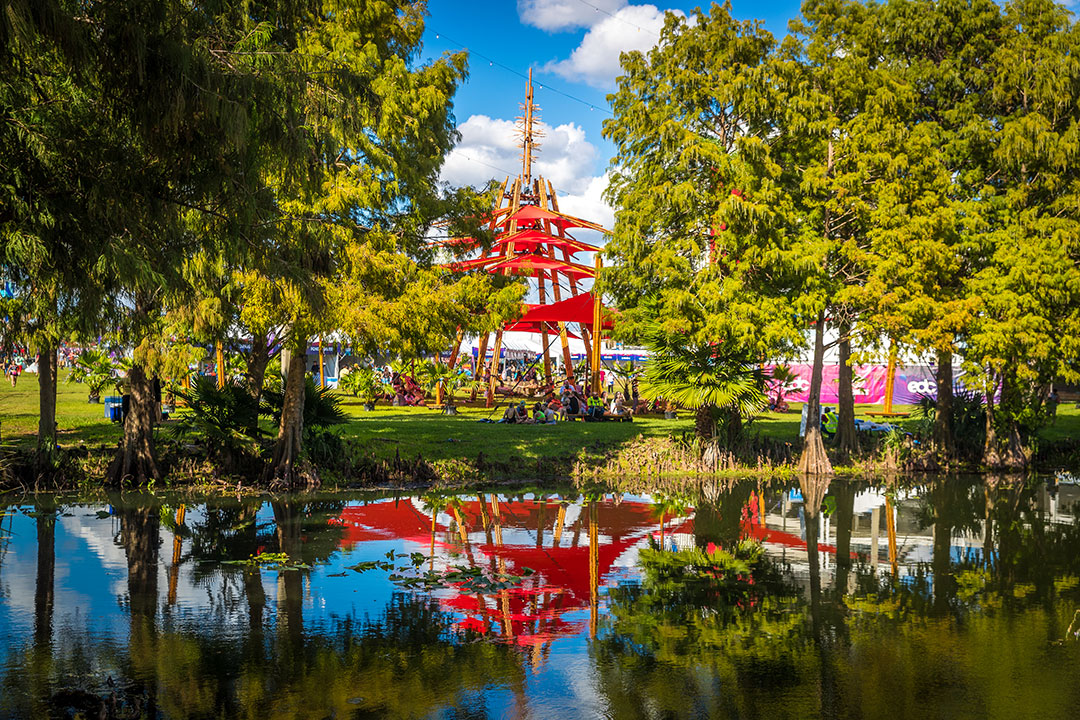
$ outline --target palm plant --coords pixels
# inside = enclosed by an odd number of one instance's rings
[[[443,390],[445,406],[452,407],[456,391],[462,386],[465,380],[464,370],[451,367],[447,364],[427,361],[418,370],[419,380],[429,393],[441,384]]]
[[[742,418],[749,417],[766,406],[765,375],[746,351],[730,342],[703,344],[683,342],[670,336],[657,326],[646,334],[646,344],[653,356],[643,372],[640,387],[641,394],[649,400],[661,398],[696,411],[695,431],[698,437],[705,439],[717,436],[717,418],[724,411],[728,445],[733,444],[741,431]]]
[[[303,414],[303,426],[306,432],[310,429],[327,427],[347,422],[347,416],[341,406],[342,396],[334,389],[327,387],[319,387],[309,375],[305,382],[305,394]],[[279,424],[284,403],[284,392],[265,391],[262,411],[273,416],[275,425]]]
[[[354,367],[342,374],[339,383],[339,390],[351,393],[354,397],[358,397],[368,406],[374,405],[377,397],[382,391],[382,385],[377,379],[373,369],[364,367]]]
[[[175,392],[187,404],[187,410],[181,414],[170,429],[178,440],[199,439],[204,443],[210,455],[231,470],[242,456],[254,457],[258,452],[257,423],[258,404],[241,382],[231,378],[219,389],[215,379],[197,375],[192,381],[190,389],[177,388]]]
[[[633,379],[637,373],[637,369],[633,360],[622,363],[615,362],[610,371],[618,378],[624,397],[627,401],[631,400]]]
[[[778,365],[773,368],[771,378],[776,390],[775,405],[780,406],[783,401],[784,389],[798,377],[788,365]]]
[[[106,351],[98,349],[85,349],[78,356],[74,367],[69,376],[69,381],[86,384],[88,388],[88,402],[95,403],[100,402],[100,393],[108,387],[117,385],[116,371],[113,363],[109,355]]]

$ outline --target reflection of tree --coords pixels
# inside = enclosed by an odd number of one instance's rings
[[[157,500],[151,495],[122,498],[114,495],[110,500],[120,520],[120,543],[124,549],[127,562],[127,595],[129,618],[129,658],[131,665],[131,679],[135,682],[133,696],[146,698],[145,714],[152,718],[157,710],[156,672],[160,657],[156,622],[158,599],[158,576],[160,515]]]
[[[601,679],[598,685],[613,717],[637,716],[642,708],[656,708],[666,717],[723,716],[738,707],[751,708],[730,695],[766,682],[781,694],[787,681],[797,675],[795,650],[805,644],[804,613],[797,608],[795,588],[783,578],[780,567],[749,543],[732,544],[730,553],[716,549],[710,554],[699,548],[675,552],[654,549],[640,551],[642,582],[610,588],[606,629],[591,649]]]
[[[711,492],[707,498],[703,497],[695,506],[695,544],[701,549],[711,543],[725,547],[736,543],[742,534],[742,516],[743,510],[755,486],[748,481],[725,484]]]

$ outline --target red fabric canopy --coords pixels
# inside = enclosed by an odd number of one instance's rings
[[[585,277],[592,277],[596,274],[591,268],[573,263],[553,259],[545,256],[534,254],[524,254],[503,260],[487,268],[491,272],[496,272],[500,270],[511,270],[518,274],[534,275],[548,271],[554,270],[579,279]]]
[[[499,224],[509,223],[511,230],[524,226],[529,226],[539,221],[547,221],[563,229],[572,228],[585,228],[597,230],[606,233],[610,233],[601,226],[582,219],[530,205],[525,205]]]
[[[570,322],[583,323],[592,326],[594,311],[594,299],[591,293],[584,293],[562,301],[545,305],[532,305],[524,314],[519,322],[537,323],[542,322]],[[609,313],[602,313],[608,315],[602,319],[602,329],[609,329],[614,326]]]
[[[492,257],[484,257],[467,260],[457,261],[443,264],[438,266],[447,269],[452,272],[461,272],[477,268],[481,268],[492,263],[499,262],[502,258],[497,255]]]
[[[557,237],[543,231],[534,229],[529,229],[502,235],[494,242],[497,246],[506,247],[512,242],[516,251],[532,252],[542,245],[564,249],[571,253],[584,252],[596,252],[598,248],[571,237]]]

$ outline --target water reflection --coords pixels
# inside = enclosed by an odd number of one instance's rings
[[[1072,621],[1080,608],[1080,530],[1072,513],[1080,488],[1044,479],[942,478],[924,483],[732,481],[661,495],[547,493],[399,496],[292,496],[198,501],[157,495],[113,495],[92,501],[42,495],[3,508],[0,526],[0,717],[90,716],[95,717],[926,717],[1071,717],[1080,697],[1069,672],[1080,658]]]

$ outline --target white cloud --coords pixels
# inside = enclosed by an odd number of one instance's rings
[[[590,0],[589,4],[576,0],[517,0],[519,17],[523,23],[551,32],[591,27],[608,15],[604,13],[613,13],[627,5],[627,0]]]
[[[586,33],[581,43],[566,60],[550,63],[543,69],[557,74],[573,82],[583,82],[598,88],[607,89],[613,87],[615,78],[620,72],[619,57],[621,52],[637,50],[646,51],[656,44],[664,23],[665,12],[652,5],[630,5],[619,10],[612,16],[606,16]]]
[[[488,117],[484,115],[474,115],[458,127],[461,137],[459,144],[448,155],[442,171],[442,179],[452,184],[482,186],[494,177],[500,181],[508,174],[515,176],[520,173],[521,153],[513,121]],[[597,154],[597,148],[589,142],[582,126],[571,123],[550,127],[540,122],[544,135],[540,140],[539,152],[534,156],[533,173],[551,181],[556,188],[571,193],[581,193],[586,191],[592,178]]]
[[[608,172],[602,175],[589,178],[585,187],[579,192],[558,196],[559,208],[561,212],[594,222],[610,230],[614,223],[614,211],[608,203],[602,197],[609,183]],[[583,230],[574,230],[573,234],[583,240],[595,244],[604,244],[601,234]]]

